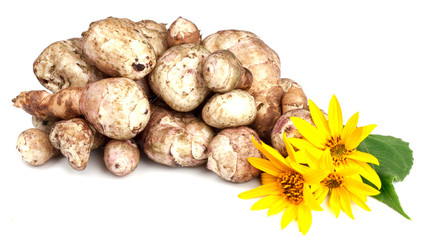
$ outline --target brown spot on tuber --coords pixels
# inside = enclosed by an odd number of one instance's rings
[[[132,68],[133,66],[134,70],[139,71],[143,71],[145,69],[145,65],[139,63],[135,63],[135,61],[132,65]]]

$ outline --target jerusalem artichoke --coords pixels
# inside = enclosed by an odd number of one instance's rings
[[[108,170],[113,174],[117,176],[125,176],[131,173],[138,165],[140,158],[140,152],[134,140],[131,139],[127,140],[112,140],[107,143],[104,149],[104,162]]]

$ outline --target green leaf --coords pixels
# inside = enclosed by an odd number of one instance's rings
[[[407,175],[408,175],[413,164],[413,152],[409,147],[409,143],[402,141],[401,139],[390,136],[376,135],[371,134],[358,146],[357,150],[371,154],[377,158],[380,164],[379,166],[372,164],[370,164],[378,174],[382,182],[382,186],[379,195],[373,197],[384,203],[399,213],[406,218],[409,219],[411,218],[404,212],[394,188],[393,183],[399,181],[403,181]]]

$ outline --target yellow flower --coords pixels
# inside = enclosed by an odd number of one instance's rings
[[[264,143],[260,144],[253,139],[254,144],[269,160],[251,157],[247,159],[253,166],[263,171],[261,176],[263,185],[248,191],[239,194],[239,198],[244,199],[248,199],[258,197],[263,197],[254,204],[251,209],[256,210],[268,209],[267,216],[273,215],[285,210],[281,222],[281,229],[285,228],[292,220],[298,220],[299,229],[304,235],[308,232],[312,221],[311,210],[322,211],[322,209],[316,200],[311,189],[311,184],[318,184],[328,175],[328,171],[323,171],[299,164],[296,158],[293,148],[290,143],[286,142],[287,151],[289,155],[286,159],[277,151]],[[284,140],[287,138],[283,135]]]
[[[338,218],[341,208],[350,218],[354,219],[351,206],[351,201],[355,202],[359,206],[368,211],[370,211],[369,207],[366,205],[367,197],[379,194],[379,191],[364,183],[358,173],[358,169],[349,168],[335,169],[331,155],[326,150],[323,154],[319,162],[320,167],[322,167],[330,171],[329,175],[317,185],[317,189],[314,193],[320,204],[330,192],[329,206]]]
[[[340,106],[337,98],[333,95],[329,105],[328,116],[328,122],[324,115],[314,102],[309,99],[309,106],[312,118],[315,126],[297,117],[292,117],[291,119],[296,127],[303,137],[303,139],[290,138],[289,141],[295,147],[300,150],[306,149],[315,156],[321,156],[323,152],[329,152],[331,156],[333,165],[338,169],[349,168],[358,169],[360,175],[375,185],[379,190],[381,187],[381,182],[379,177],[373,168],[368,163],[379,165],[377,158],[370,154],[355,150],[359,145],[372,131],[377,126],[373,124],[362,127],[357,127],[359,113],[354,114],[343,127],[343,118]]]

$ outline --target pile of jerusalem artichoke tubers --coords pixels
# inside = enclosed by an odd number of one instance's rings
[[[246,182],[258,176],[260,172],[246,161],[248,157],[264,157],[253,145],[252,138],[269,142],[282,154],[286,154],[282,138],[284,132],[289,137],[301,137],[290,120],[290,116],[300,117],[312,123],[308,109],[306,96],[299,84],[289,79],[280,77],[280,60],[277,54],[256,35],[250,32],[238,30],[223,30],[210,35],[203,39],[197,26],[189,20],[179,17],[167,30],[166,25],[149,20],[135,22],[128,19],[110,17],[91,23],[81,37],[56,42],[47,47],[34,62],[33,69],[38,80],[48,91],[24,91],[12,100],[15,107],[21,108],[33,116],[33,128],[23,132],[18,136],[17,147],[23,159],[30,165],[39,166],[61,153],[67,158],[71,167],[80,171],[87,167],[91,150],[100,147],[104,148],[104,164],[115,176],[124,176],[132,172],[138,166],[141,149],[153,161],[172,167],[192,167],[206,164],[207,168],[225,180],[233,182]]]

